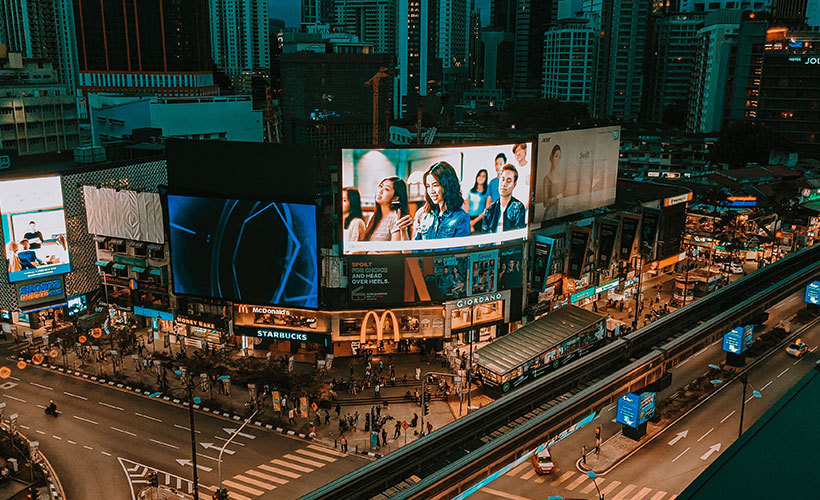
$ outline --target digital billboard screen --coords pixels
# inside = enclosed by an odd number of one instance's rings
[[[411,149],[346,149],[342,151],[343,248],[345,254],[379,252],[448,249],[526,238],[529,212],[532,143],[526,143],[487,146],[431,147]]]
[[[539,135],[538,169],[533,181],[535,189],[534,222],[538,223],[615,203],[620,137],[620,127],[603,127],[591,129],[544,133]]]
[[[4,239],[6,263],[10,282],[16,282],[70,272],[70,260],[67,246],[66,227],[60,177],[45,177],[4,181],[0,181],[0,209]]]
[[[806,288],[804,299],[804,302],[817,305],[820,304],[820,281],[815,281],[808,284]]]
[[[316,206],[307,204],[244,200],[170,194],[167,197],[170,231],[171,257],[175,293],[268,305],[318,308],[318,282]]]

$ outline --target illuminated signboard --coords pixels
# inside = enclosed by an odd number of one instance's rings
[[[733,208],[754,207],[757,205],[757,198],[754,196],[730,196],[725,200],[721,202],[721,206],[722,205],[729,208]]]
[[[627,394],[618,399],[616,419],[617,422],[631,427],[636,428],[650,419],[654,416],[656,404],[656,392],[644,392],[640,396],[633,393]]]
[[[743,351],[746,351],[752,344],[754,340],[753,333],[754,325],[747,325],[743,327]]]
[[[66,298],[62,278],[46,278],[35,281],[17,284],[18,298],[19,307],[25,307],[53,302]]]
[[[804,297],[805,302],[816,305],[820,305],[820,281],[815,281],[807,285],[806,289],[805,298]]]
[[[69,317],[73,317],[87,310],[87,300],[85,295],[80,295],[73,297],[69,298],[67,302],[68,312]]]
[[[575,303],[586,298],[591,297],[595,295],[595,287],[591,287],[584,290],[575,293],[570,296],[570,303]]]
[[[740,354],[746,350],[743,340],[744,340],[744,331],[743,327],[737,327],[724,335],[723,340],[723,351],[734,354]]]
[[[656,392],[646,392],[641,394],[640,399],[638,418],[638,423],[639,425],[649,420],[654,416],[656,404]]]
[[[240,326],[235,326],[234,331],[237,335],[277,341],[293,341],[315,343],[321,344],[327,346],[330,340],[330,335],[325,333],[294,331],[289,331],[281,329]]]
[[[596,287],[595,288],[595,294],[599,294],[604,292],[610,290],[614,289],[618,287],[620,283],[620,279],[617,279],[610,281]]]

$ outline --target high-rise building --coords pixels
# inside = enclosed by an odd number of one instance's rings
[[[729,120],[750,119],[756,119],[759,100],[763,60],[768,22],[751,12],[745,12],[742,16],[740,27],[737,36],[737,46],[733,58],[730,62],[729,92],[730,92],[728,115]]]
[[[228,75],[232,81],[237,92],[246,93],[251,92],[251,81],[254,76],[269,80],[270,57],[268,28],[267,0],[209,0],[211,45],[212,57],[217,68]]]
[[[514,67],[513,86],[515,94],[525,96],[541,95],[541,79],[543,75],[543,52],[544,33],[552,20],[554,0],[491,0],[491,20],[493,28],[499,29],[514,34]]]
[[[376,53],[396,54],[397,20],[396,16],[397,0],[335,0],[334,6],[335,22],[344,32],[357,35],[360,41],[372,43]]]
[[[509,94],[512,88],[513,60],[514,45],[512,33],[500,30],[484,28],[481,32],[481,56],[482,66],[481,70],[482,88],[486,90],[502,90]]]
[[[399,119],[407,114],[416,112],[419,101],[428,95],[442,79],[442,64],[436,53],[436,42],[439,32],[440,21],[447,21],[438,17],[438,0],[397,0],[396,19],[396,51],[397,65],[394,80],[394,116]]]
[[[544,42],[544,69],[542,97],[571,102],[578,102],[589,106],[592,98],[594,70],[595,44],[597,40],[596,33],[590,26],[587,19],[565,19],[555,23],[546,30]]]
[[[815,27],[820,27],[820,2],[810,2],[807,4],[806,15],[807,19],[806,22],[808,26]]]
[[[471,0],[437,0],[436,19],[435,53],[437,58],[441,60],[442,68],[461,67],[467,65],[469,50],[470,24],[471,14]]]
[[[208,0],[103,0],[99,1],[73,0],[79,63],[79,88],[85,92],[110,92],[172,96],[201,95],[215,95],[219,87],[214,84],[208,16]]]
[[[330,24],[334,22],[334,0],[301,0],[301,25]]]
[[[63,0],[4,0],[0,5],[0,43],[4,43],[10,51],[21,53],[24,58],[46,60],[52,64],[59,82],[71,85],[76,85],[77,53],[74,26],[73,10],[70,2]]]
[[[799,25],[806,21],[807,13],[807,6],[810,0],[774,0],[774,5],[772,11],[772,17],[779,21],[784,21]],[[817,3],[816,0],[812,0],[812,3]]]
[[[704,14],[694,13],[680,13],[650,18],[649,42],[650,46],[645,61],[646,80],[642,110],[644,117],[652,121],[661,121],[669,106],[676,104],[682,105],[687,101],[692,68],[695,60],[698,30],[702,27]]]
[[[679,0],[679,10],[682,12],[711,12],[721,10],[734,9],[738,10],[767,11],[771,10],[774,0]]]
[[[724,10],[707,14],[703,26],[698,32],[695,48],[695,59],[691,75],[691,82],[687,116],[687,130],[694,132],[708,132],[719,131],[727,114],[725,105],[730,71],[729,65],[732,60],[741,19],[741,10]]]
[[[768,29],[763,61],[763,69],[757,111],[757,119],[785,136],[801,150],[815,154],[820,153],[820,75],[820,33],[813,31],[797,31],[779,27]]]

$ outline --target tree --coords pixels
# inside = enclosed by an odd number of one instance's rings
[[[711,162],[716,163],[726,163],[732,168],[742,168],[752,161],[761,164],[768,164],[770,150],[776,149],[793,148],[792,143],[779,132],[769,128],[760,122],[748,120],[740,120],[726,125],[721,132],[718,141],[715,145],[711,155]]]

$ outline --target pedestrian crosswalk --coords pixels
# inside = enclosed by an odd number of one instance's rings
[[[222,481],[223,486],[228,488],[231,500],[251,500],[303,476],[336,461],[348,454],[314,444],[310,444],[267,462]]]
[[[575,471],[557,471],[552,475],[537,475],[529,462],[526,462],[508,472],[507,476],[512,476],[524,481],[534,481],[538,483],[546,483],[555,488],[560,488],[574,493],[587,494],[595,492],[597,486],[604,498],[615,500],[674,500],[678,495],[635,484],[626,483],[600,476],[593,481],[585,474]]]

